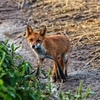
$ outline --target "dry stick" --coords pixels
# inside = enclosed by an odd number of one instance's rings
[[[88,33],[86,34],[81,35],[83,34],[80,35],[82,36],[78,36],[76,37],[71,39],[71,41],[78,39],[81,40],[83,36],[86,36],[93,35],[93,33]]]
[[[98,52],[100,49],[100,48],[98,49],[97,49],[94,51],[89,54],[92,55],[94,53]]]
[[[87,34],[80,34],[82,35],[78,36],[71,40],[72,41],[76,39],[78,39],[78,44],[82,44],[81,45],[83,44],[79,41]]]
[[[88,66],[87,65],[93,61],[95,59],[100,56],[100,54],[96,54],[91,60],[86,63],[82,70],[83,72],[83,70],[88,68]],[[86,66],[87,66],[87,67],[86,68]]]
[[[92,64],[95,66],[99,66],[98,63],[100,62],[97,62]],[[95,59],[99,57],[100,57],[100,54],[98,52],[97,55],[98,55]],[[97,67],[99,68],[95,68],[98,69],[100,68],[100,67]]]
[[[80,44],[80,40],[86,35],[84,31],[83,32],[83,33],[78,40],[78,44]],[[81,43],[81,45],[82,45],[82,44]]]

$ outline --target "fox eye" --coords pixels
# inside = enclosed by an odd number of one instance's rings
[[[32,42],[33,40],[31,37],[30,41]]]
[[[42,41],[40,40],[35,41],[38,42],[38,43]]]

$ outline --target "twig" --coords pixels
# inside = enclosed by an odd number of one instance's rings
[[[85,66],[84,66],[82,71],[85,69],[87,69],[90,66],[87,66],[88,65],[95,59],[100,56],[100,54],[97,53],[92,59],[85,64]],[[87,67],[86,66],[87,66]]]

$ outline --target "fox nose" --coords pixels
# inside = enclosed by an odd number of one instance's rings
[[[35,48],[35,45],[32,45],[32,48]]]

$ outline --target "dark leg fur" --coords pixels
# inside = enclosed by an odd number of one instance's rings
[[[57,65],[58,68],[57,73],[59,71],[60,76],[59,74],[60,78],[61,79],[66,80],[66,76],[64,75],[63,70],[62,70],[60,65],[58,63]]]
[[[59,79],[65,81],[66,80],[66,76],[65,76],[61,67],[58,61],[55,60],[57,69],[57,77],[58,79],[61,78]]]
[[[42,67],[43,61],[45,59],[39,59],[38,61],[38,65],[36,73],[36,75],[39,79],[40,70],[40,67]]]

